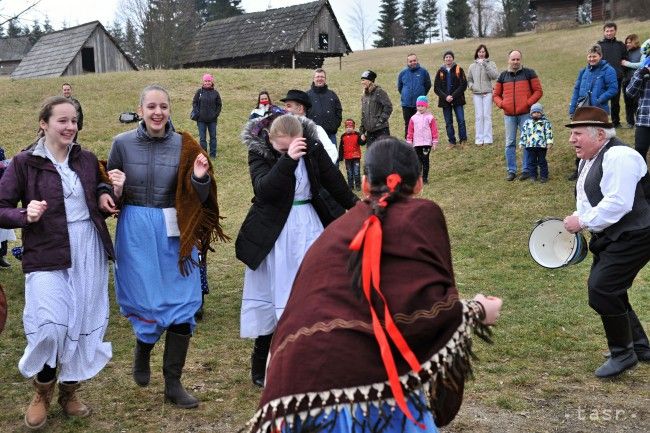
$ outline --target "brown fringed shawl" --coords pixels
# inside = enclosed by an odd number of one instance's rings
[[[179,269],[182,275],[186,275],[190,272],[192,267],[198,264],[191,258],[192,247],[196,247],[201,255],[201,264],[206,264],[207,250],[214,251],[210,244],[214,241],[229,241],[229,237],[225,235],[220,224],[220,217],[217,196],[217,188],[212,163],[209,157],[192,136],[187,132],[181,132],[182,142],[178,171],[178,178],[175,197],[175,204],[180,235]],[[203,153],[209,161],[210,191],[208,197],[205,202],[201,203],[191,180],[194,162],[199,153]]]
[[[367,412],[368,405],[375,405],[387,420],[397,407],[374,333],[368,300],[351,289],[351,277],[347,269],[350,243],[372,211],[367,203],[360,202],[346,214],[331,224],[307,252],[294,282],[291,295],[273,338],[266,383],[258,411],[248,424],[247,432],[269,433],[283,425],[287,431],[299,431],[297,421],[347,409],[354,415],[357,407]],[[414,372],[394,345],[390,344],[403,392],[409,400],[421,391],[429,396],[428,407],[420,407],[419,412],[432,410],[438,426],[451,421],[460,407],[465,379],[471,375],[471,330],[475,329],[480,337],[488,339],[488,329],[479,323],[484,311],[478,303],[459,300],[453,273],[450,246],[444,217],[439,207],[430,201],[412,198],[389,205],[384,219],[381,261],[381,288],[395,323],[420,364],[420,372]],[[376,295],[371,299],[381,321],[385,326],[384,305]],[[384,424],[372,431],[382,432]]]

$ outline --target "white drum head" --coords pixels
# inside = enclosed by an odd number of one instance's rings
[[[547,268],[557,268],[565,266],[570,262],[576,251],[576,236],[565,230],[562,220],[553,218],[541,221],[532,231],[529,240],[529,250],[533,259],[540,265]]]

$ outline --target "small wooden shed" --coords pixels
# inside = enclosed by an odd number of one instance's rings
[[[530,5],[536,10],[537,27],[548,27],[554,28],[571,26],[579,21],[578,12],[578,8],[584,4],[586,0],[530,0]],[[615,2],[611,0],[591,0],[591,22],[609,20],[615,16]]]
[[[32,47],[32,43],[26,35],[21,37],[7,38],[0,38],[0,75],[8,75],[12,73]]]
[[[256,12],[208,22],[198,31],[188,51],[182,66],[186,68],[209,67],[248,68],[316,68],[322,66],[325,57],[341,57],[352,52],[350,47],[329,3],[327,0],[320,0],[299,5]]]
[[[15,78],[58,77],[90,73],[99,73],[137,70],[137,66],[120,47],[99,21],[95,21],[88,23],[43,35],[22,60],[10,77]]]

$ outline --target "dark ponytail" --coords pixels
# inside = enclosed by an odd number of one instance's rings
[[[410,197],[413,193],[421,172],[420,162],[415,151],[412,146],[394,137],[387,137],[374,142],[367,151],[365,157],[364,172],[370,187],[370,197],[364,200],[370,205],[372,212],[381,222],[391,204]],[[362,285],[361,276],[363,247],[357,251],[352,251],[348,264],[348,269],[352,276],[352,289],[356,296],[362,296]],[[395,184],[387,181],[392,175],[399,175],[399,181]],[[391,180],[395,183],[395,176]]]

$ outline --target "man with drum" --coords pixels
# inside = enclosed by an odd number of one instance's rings
[[[595,372],[595,376],[602,378],[615,376],[636,365],[638,361],[650,362],[650,343],[637,316],[629,302],[627,292],[637,274],[650,261],[650,207],[643,189],[648,180],[646,163],[638,153],[615,137],[615,130],[605,111],[597,107],[589,106],[576,109],[572,122],[565,126],[571,128],[569,141],[580,159],[579,172],[576,188],[576,211],[564,219],[564,227],[573,234],[587,228],[592,234],[589,247],[594,257],[588,281],[589,304],[601,317],[611,355]]]

